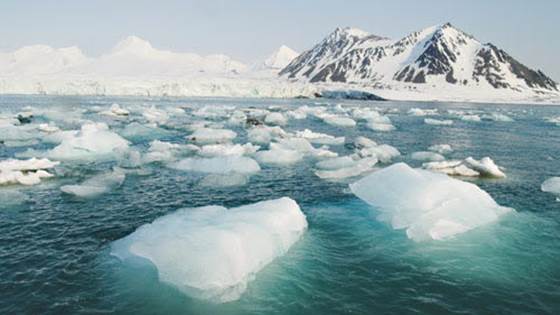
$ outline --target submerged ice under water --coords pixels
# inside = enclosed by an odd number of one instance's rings
[[[48,171],[54,175],[33,186],[0,185],[0,313],[82,313],[109,312],[143,314],[262,314],[408,313],[555,314],[560,307],[560,204],[555,194],[540,190],[542,182],[560,174],[560,127],[548,120],[560,115],[560,107],[546,106],[445,103],[319,101],[308,100],[113,98],[92,97],[4,96],[0,97],[0,159],[43,157],[61,162]],[[296,200],[307,220],[307,232],[285,252],[250,276],[237,300],[220,304],[192,298],[176,287],[158,279],[158,268],[149,264],[127,265],[111,254],[112,244],[133,234],[136,229],[181,209],[213,205],[233,208],[286,196]],[[436,152],[450,161],[489,157],[508,175],[504,178],[476,177],[460,178],[482,188],[501,206],[516,209],[496,221],[444,240],[416,242],[378,218],[381,212],[352,195],[348,185],[376,170],[400,161],[419,168],[425,162],[417,152]],[[32,121],[24,125],[14,120],[19,112]],[[449,124],[428,124],[424,119],[453,121]],[[97,142],[84,142],[84,134],[95,134]],[[204,257],[213,257],[211,249],[197,248]],[[208,266],[227,270],[226,266],[210,260]],[[183,273],[181,260],[172,269]],[[201,231],[212,225],[195,226]],[[392,128],[371,128],[383,124]]]

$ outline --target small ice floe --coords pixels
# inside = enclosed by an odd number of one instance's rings
[[[560,125],[560,116],[555,116],[557,117],[549,117],[545,119],[546,122],[558,125],[559,127]]]
[[[405,229],[408,237],[414,241],[441,240],[463,233],[478,227],[495,221],[501,216],[514,210],[509,208],[498,205],[490,195],[474,184],[461,181],[448,176],[420,169],[414,169],[403,163],[397,163],[386,168],[375,172],[350,185],[351,191],[358,197],[374,207],[380,212],[378,220],[389,223],[394,229]]]
[[[451,145],[447,144],[436,144],[438,145],[433,145],[428,148],[429,151],[435,152],[441,154],[447,154],[453,152]]]
[[[327,145],[342,145],[345,141],[345,137],[334,137],[334,136],[322,133],[317,133],[312,131],[308,129],[301,131],[296,131],[295,136],[301,138],[307,139],[310,142],[314,144]]]
[[[221,206],[209,206],[197,208],[184,209],[168,214],[140,227],[131,234],[114,242],[111,246],[111,254],[117,257],[126,265],[140,258],[156,268],[159,281],[172,286],[188,296],[217,303],[222,303],[237,300],[245,291],[249,282],[255,278],[259,271],[279,257],[284,255],[302,236],[307,228],[307,220],[297,203],[292,199],[285,197],[280,199],[263,201],[235,208],[228,209]]]
[[[243,111],[239,110],[235,110],[230,116],[227,121],[227,124],[231,126],[242,126],[246,123],[248,118],[246,114]]]
[[[302,160],[304,156],[302,152],[289,148],[283,146],[277,143],[271,143],[269,150],[265,150],[256,152],[255,157],[259,163],[270,165],[290,165],[298,162]]]
[[[150,143],[148,150],[142,159],[143,163],[162,162],[167,162],[175,160],[181,153],[186,152],[197,152],[201,149],[193,145],[185,145],[166,142],[158,140],[155,140]]]
[[[551,177],[544,181],[541,186],[541,191],[551,193],[557,196],[557,200],[560,201],[560,177]]]
[[[109,116],[118,117],[127,117],[130,113],[127,109],[120,107],[120,105],[116,103],[113,103],[109,109],[105,111],[102,111],[101,114]]]
[[[168,113],[165,111],[158,109],[154,106],[150,106],[152,107],[143,110],[142,115],[148,122],[160,124],[164,124],[168,121],[169,117]]]
[[[247,137],[250,142],[258,144],[262,144],[264,145],[270,143],[272,139],[276,138],[280,138],[287,137],[287,133],[281,128],[277,126],[273,127],[260,125],[252,128],[247,132]]]
[[[226,143],[224,144],[213,144],[201,146],[198,154],[205,157],[224,156],[230,156],[234,155],[236,156],[249,155],[253,154],[259,150],[260,146],[251,144],[253,143],[239,144]]]
[[[324,121],[324,122],[330,125],[337,127],[350,128],[355,126],[356,122],[351,118],[350,117],[331,114],[324,114],[319,117]]]
[[[435,125],[444,126],[451,125],[453,124],[453,120],[441,120],[429,118],[425,118],[424,121],[425,124],[431,125]]]
[[[354,143],[355,147],[355,154],[358,158],[375,157],[380,163],[386,163],[390,162],[394,158],[400,156],[400,152],[392,146],[385,144],[378,145],[375,141],[364,137],[357,137]]]
[[[283,114],[279,112],[272,112],[268,114],[267,114],[264,120],[265,123],[271,125],[285,126],[288,122],[288,118]]]
[[[204,144],[225,143],[230,141],[237,137],[237,133],[231,130],[227,129],[202,128],[201,128],[194,131],[191,135],[187,137],[187,140],[191,141],[198,144]]]
[[[371,171],[378,161],[376,157],[363,158],[355,159],[349,156],[344,156],[318,162],[315,166],[316,169],[315,174],[322,179],[341,179],[358,176],[366,172]]]
[[[493,112],[494,113],[485,114],[481,116],[482,121],[483,120],[486,120],[500,122],[513,122],[514,120],[510,117],[506,115],[501,113]]]
[[[32,158],[27,160],[9,159],[0,161],[0,185],[16,184],[27,185],[35,185],[40,183],[43,178],[52,178],[54,175],[45,170],[54,168],[59,162],[43,158],[43,159]]]
[[[463,114],[465,115],[461,115],[460,118],[463,121],[475,122],[479,122],[481,121],[481,117],[479,115],[473,114]]]
[[[5,189],[0,190],[0,208],[6,208],[16,206],[22,204],[28,200],[29,199],[27,195],[17,190],[5,188]]]
[[[426,109],[416,108],[412,108],[408,111],[408,115],[415,116],[434,116],[439,115],[439,113],[437,109]]]
[[[370,111],[362,118],[366,120],[366,127],[372,130],[384,132],[391,131],[396,129],[392,123],[389,117],[380,114],[376,111]]]
[[[152,123],[142,124],[137,122],[133,122],[128,124],[119,132],[121,136],[132,141],[138,140],[151,139],[162,137],[168,133],[167,131],[163,129],[158,127],[157,123]]]
[[[246,174],[232,173],[226,174],[210,174],[204,177],[199,183],[200,186],[205,187],[222,188],[240,186],[246,185],[248,181],[248,177]]]
[[[111,172],[100,174],[86,180],[80,184],[70,185],[65,185],[60,188],[62,192],[83,198],[93,198],[109,192],[123,183],[125,179],[125,174],[122,170],[116,169]]]
[[[47,157],[59,160],[80,160],[103,159],[111,159],[115,157],[117,152],[129,149],[129,142],[117,134],[110,131],[108,126],[104,123],[87,123],[82,126],[80,131],[75,134],[66,134],[59,145],[47,152]]]
[[[429,151],[419,151],[411,154],[411,158],[414,160],[423,161],[441,161],[445,160],[445,157],[438,153],[433,152]]]
[[[169,167],[180,170],[187,171],[214,174],[225,174],[229,173],[252,174],[260,171],[260,166],[254,159],[242,156],[220,156],[211,158],[189,157],[169,164]]]
[[[475,160],[473,157],[469,157],[464,160],[445,161],[424,163],[423,167],[428,170],[443,173],[454,176],[477,177],[506,178],[506,174],[497,166],[491,158],[485,157],[480,160]]]
[[[41,123],[43,124],[39,124],[37,129],[40,131],[48,134],[58,132],[60,131],[60,128],[53,124]]]
[[[230,113],[236,109],[236,106],[220,105],[214,105],[210,106],[204,106],[197,109],[192,112],[192,115],[198,117],[207,119],[218,120],[224,119],[229,117]]]

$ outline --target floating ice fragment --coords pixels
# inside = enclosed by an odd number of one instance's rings
[[[422,164],[425,169],[456,176],[462,176],[473,177],[480,176],[485,177],[504,178],[506,176],[494,162],[493,160],[488,157],[483,157],[480,161],[476,160],[471,157],[469,157],[462,161],[457,160],[451,161],[439,161],[426,163]]]
[[[234,139],[237,135],[233,130],[225,129],[201,128],[192,133],[187,139],[196,143],[200,144],[204,144],[223,143],[228,142]]]
[[[474,184],[465,182],[440,174],[418,169],[413,169],[403,163],[398,163],[381,170],[377,171],[350,185],[351,191],[357,196],[380,211],[379,220],[390,223],[394,229],[405,229],[408,237],[416,241],[432,240],[441,240],[470,230],[495,221],[504,214],[513,209],[498,205],[490,195]]]
[[[541,190],[544,192],[547,192],[560,196],[560,177],[551,177],[543,182],[541,186]]]
[[[172,168],[180,170],[207,173],[221,174],[232,173],[250,174],[260,171],[260,167],[258,163],[251,158],[242,156],[222,156],[224,157],[202,158],[186,158],[169,165]]]
[[[438,153],[427,151],[419,151],[411,154],[411,158],[415,160],[424,161],[441,161],[445,160],[445,157]]]
[[[441,120],[429,118],[425,118],[424,121],[425,124],[432,125],[452,125],[453,123],[453,121],[451,120]]]
[[[308,129],[301,131],[296,131],[296,137],[305,138],[310,142],[315,144],[332,145],[342,145],[345,141],[345,137],[335,137],[331,135],[321,133],[317,133],[312,131]]]
[[[414,116],[432,116],[437,115],[439,114],[437,109],[427,109],[415,108],[411,108],[408,112],[409,115]]]
[[[49,178],[55,176],[44,170],[51,169],[60,163],[46,159],[40,159],[32,158],[27,160],[23,160],[11,159],[0,161],[0,185],[14,184],[29,185],[35,185],[40,183],[42,178]]]
[[[224,156],[237,155],[237,156],[253,154],[260,148],[260,146],[256,146],[250,143],[242,144],[244,145],[227,143],[225,144],[215,144],[205,145],[200,148],[199,155],[207,157],[220,156]]]
[[[436,144],[438,145],[433,145],[428,148],[429,151],[436,152],[440,154],[445,154],[453,152],[451,145],[447,144]]]
[[[331,114],[325,114],[321,116],[321,119],[326,123],[333,126],[340,127],[354,127],[357,123],[352,119],[348,117],[335,115]]]
[[[69,194],[74,195],[78,197],[85,198],[93,198],[110,191],[116,187],[120,186],[125,180],[125,175],[123,171],[119,170],[114,170],[114,171],[102,174],[97,175],[91,178],[86,180],[80,184],[72,185],[65,185],[60,188],[62,192]]]
[[[323,169],[315,171],[315,173],[319,178],[326,179],[340,179],[358,176],[368,171],[371,171],[377,162],[377,158],[365,158],[357,160],[350,159],[350,160],[342,158],[332,161],[327,160],[321,165],[322,161],[315,166]]]
[[[211,206],[189,209],[182,209],[157,219],[152,223],[143,225],[131,234],[113,243],[111,247],[111,254],[119,258],[125,263],[133,263],[135,257],[143,258],[157,269],[159,280],[176,288],[185,294],[194,298],[220,303],[236,300],[243,294],[248,284],[260,270],[280,256],[284,255],[302,236],[307,228],[307,221],[297,203],[292,199],[284,197],[279,199],[265,201],[229,209],[219,206]]]
[[[80,131],[74,135],[70,134],[66,134],[59,145],[47,152],[48,157],[61,160],[82,160],[115,158],[117,151],[128,150],[128,141],[117,134],[110,131],[108,126],[103,123],[89,123],[83,125]]]
[[[267,114],[264,121],[266,124],[283,126],[287,124],[288,123],[288,119],[281,113],[277,112],[274,112]]]

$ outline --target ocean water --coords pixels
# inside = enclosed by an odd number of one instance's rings
[[[487,192],[499,203],[517,210],[497,222],[443,241],[413,242],[404,233],[376,220],[376,210],[353,196],[348,189],[348,181],[325,181],[314,175],[311,160],[284,167],[263,167],[245,185],[223,188],[200,186],[201,175],[168,168],[161,164],[143,165],[140,171],[129,174],[121,186],[94,199],[81,199],[62,193],[59,186],[80,182],[93,174],[111,169],[117,162],[62,163],[56,170],[57,176],[32,187],[0,187],[0,314],[81,314],[104,313],[135,314],[518,314],[558,314],[560,307],[560,204],[554,195],[540,191],[540,185],[547,178],[560,175],[560,127],[545,120],[560,115],[560,107],[547,106],[412,102],[369,102],[301,100],[116,98],[100,97],[0,96],[0,113],[9,116],[30,107],[34,111],[48,109],[47,113],[35,115],[34,122],[54,121],[62,129],[77,129],[85,120],[104,121],[119,133],[132,121],[143,122],[140,111],[153,105],[161,108],[215,106],[256,107],[281,109],[303,106],[364,106],[386,111],[397,129],[388,133],[368,130],[361,121],[355,128],[333,127],[311,117],[304,120],[290,120],[285,131],[309,129],[351,139],[361,135],[396,147],[403,155],[392,162],[403,161],[417,167],[422,163],[410,159],[410,153],[425,150],[432,144],[450,143],[454,149],[449,158],[481,157],[489,156],[506,169],[507,178],[497,180],[469,179]],[[296,200],[307,217],[309,229],[287,254],[275,260],[255,276],[239,300],[218,304],[192,299],[158,280],[155,268],[132,268],[110,255],[110,243],[130,234],[140,226],[180,208],[210,205],[237,206],[287,195]],[[172,116],[159,132],[130,137],[135,148],[143,153],[152,139],[184,143],[189,132],[182,127],[184,118]],[[501,113],[513,118],[513,122],[489,121],[474,122],[458,120],[452,113],[455,109],[480,114]],[[433,118],[455,120],[451,126],[424,125],[423,117],[410,116],[406,112],[413,107],[429,109],[437,108],[442,115]],[[90,110],[97,107],[107,108],[115,102],[126,108],[139,110],[124,120],[113,119]],[[14,157],[30,147],[39,151],[53,148],[53,144],[39,142],[29,145],[0,147],[0,158]],[[342,155],[353,152],[350,146],[332,146],[332,150]],[[244,129],[231,127],[240,135],[236,142],[245,142]]]

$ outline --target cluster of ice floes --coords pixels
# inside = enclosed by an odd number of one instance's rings
[[[541,191],[551,193],[557,196],[557,200],[560,201],[560,177],[551,177],[543,182],[541,186]]]
[[[423,167],[428,170],[455,176],[478,177],[505,178],[506,174],[494,162],[491,158],[485,157],[480,160],[477,160],[469,156],[468,158],[461,160],[439,161],[424,163]]]
[[[151,263],[157,270],[159,280],[176,288],[190,297],[218,302],[226,302],[238,299],[258,272],[278,257],[283,255],[301,238],[307,227],[306,218],[296,202],[289,198],[281,198],[229,209],[219,206],[209,206],[191,209],[182,209],[157,219],[153,222],[139,227],[135,232],[113,243],[111,253],[126,263],[132,263],[143,261]]]
[[[63,185],[60,189],[65,193],[84,198],[92,198],[106,193],[119,186],[124,182],[125,178],[125,174],[122,170],[116,169],[111,172],[100,174],[92,177],[84,181],[80,184],[68,185]]]
[[[55,176],[47,171],[47,169],[51,169],[60,163],[46,159],[40,159],[32,158],[27,160],[23,160],[11,159],[0,161],[0,185],[16,184],[27,185],[35,185],[40,183],[43,178],[49,178]]]
[[[408,237],[416,241],[432,240],[441,240],[468,231],[485,224],[495,221],[504,214],[513,209],[498,205],[491,196],[474,184],[461,181],[448,176],[420,169],[414,169],[403,163],[398,163],[386,168],[375,172],[350,185],[350,189],[355,195],[380,211],[379,220],[390,223],[394,229],[405,229]]]
[[[379,162],[386,163],[390,162],[392,158],[399,156],[400,152],[394,147],[387,145],[379,145],[373,140],[363,137],[358,137],[354,142],[355,149],[353,154],[346,156],[330,158],[316,163],[315,168],[315,174],[322,179],[341,179],[358,176],[369,171],[374,170],[375,165]]]

